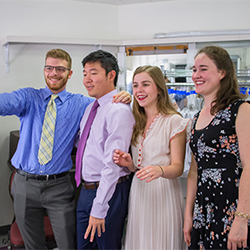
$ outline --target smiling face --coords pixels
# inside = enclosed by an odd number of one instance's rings
[[[133,83],[133,94],[139,105],[145,109],[152,109],[152,108],[157,110],[158,90],[156,85],[154,81],[149,75],[148,73],[144,72],[137,74],[134,76]]]
[[[44,75],[46,83],[49,89],[55,94],[56,94],[62,91],[66,88],[66,86],[68,79],[70,79],[73,72],[74,71],[68,70],[66,70],[66,71],[62,73],[58,73],[55,68],[54,70],[50,72],[46,72],[44,69]],[[49,66],[57,67],[62,66],[66,68],[68,68],[68,64],[66,60],[57,58],[54,58],[48,57],[46,60],[45,64]]]
[[[193,68],[192,79],[195,85],[195,92],[204,96],[210,96],[215,97],[217,92],[220,88],[220,82],[221,80],[225,75],[224,71],[218,70],[218,69],[213,60],[212,60],[204,53],[199,53],[195,59]]]
[[[112,91],[115,89],[114,83],[114,79],[116,75],[115,71],[114,70],[110,71],[106,76],[106,72],[104,68],[102,68],[100,62],[90,62],[85,64],[83,72],[84,77],[83,82],[83,83],[87,90],[89,95],[90,96],[95,98],[98,99],[103,96]]]

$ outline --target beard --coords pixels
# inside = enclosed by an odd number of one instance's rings
[[[52,92],[58,92],[58,93],[65,89],[66,87],[66,86],[68,79],[68,74],[67,77],[60,77],[62,76],[58,77],[45,77],[45,80],[48,87]],[[57,83],[51,83],[51,78],[57,79],[58,80]]]

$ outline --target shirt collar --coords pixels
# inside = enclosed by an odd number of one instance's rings
[[[66,100],[67,92],[65,88],[64,90],[60,92],[56,95],[58,95],[58,97],[62,103]],[[50,97],[53,93],[50,89],[46,86],[43,93],[44,100],[45,100]]]
[[[98,99],[98,102],[100,106],[104,105],[106,102],[110,102],[110,100],[112,100],[114,95],[118,94],[117,93],[117,90],[116,89],[112,91],[103,96]]]

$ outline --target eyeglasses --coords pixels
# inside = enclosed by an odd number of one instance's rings
[[[71,69],[61,66],[53,66],[45,65],[44,68],[45,72],[51,73],[55,68],[56,73],[61,74],[65,72],[67,70],[71,71],[69,70]]]

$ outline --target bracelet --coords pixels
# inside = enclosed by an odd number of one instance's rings
[[[162,167],[163,166],[159,166],[162,172],[162,176],[161,174],[162,177],[164,175],[164,171]]]
[[[241,218],[244,218],[249,220],[250,219],[250,215],[249,214],[245,214],[241,212],[237,211],[235,211],[235,216],[237,216]]]

